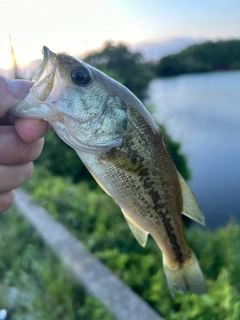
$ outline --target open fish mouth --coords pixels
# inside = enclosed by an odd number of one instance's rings
[[[58,65],[57,60],[57,55],[51,51],[45,46],[43,48],[43,59],[40,66],[39,70],[33,78],[34,84],[33,91],[35,86],[37,86],[37,88],[36,92],[39,100],[41,101],[45,101],[48,97],[54,86],[54,78],[56,70]]]
[[[58,75],[57,68],[58,66],[57,55],[44,46],[43,49],[43,59],[41,63],[40,67],[38,71],[33,78],[34,84],[26,98],[8,111],[9,114],[14,116],[21,117],[39,119],[43,119],[47,121],[53,120],[56,116],[56,109],[51,107],[54,101],[54,105],[58,99],[60,95],[60,76]]]

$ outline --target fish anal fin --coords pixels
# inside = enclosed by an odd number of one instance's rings
[[[140,227],[122,210],[124,216],[133,234],[139,243],[140,245],[144,247],[146,244],[148,236],[148,232],[147,232]]]
[[[189,187],[178,171],[178,177],[182,192],[183,204],[183,210],[182,214],[183,214],[188,217],[203,225],[205,225],[205,219],[203,215],[202,211],[194,195]]]

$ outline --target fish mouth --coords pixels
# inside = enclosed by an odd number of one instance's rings
[[[57,54],[53,53],[47,46],[43,46],[43,59],[39,68],[39,69],[33,78],[34,84],[26,98],[20,102],[10,109],[8,113],[13,116],[29,118],[38,119],[43,119],[49,121],[57,117],[56,112],[49,101],[52,100],[56,101],[59,97],[60,93],[59,86],[60,77],[57,72],[58,65]]]
[[[58,65],[57,60],[57,55],[51,51],[48,47],[44,46],[42,51],[43,55],[43,59],[40,66],[39,70],[35,75],[32,80],[36,83],[35,84],[33,88],[36,86],[38,87],[38,99],[41,101],[45,101],[48,97],[54,86],[54,76]]]

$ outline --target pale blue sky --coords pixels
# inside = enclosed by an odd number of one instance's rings
[[[203,37],[240,37],[240,0],[206,0],[196,1],[190,0],[172,1],[150,0],[152,1],[136,0],[131,1],[117,1],[118,7],[130,20],[132,16],[134,20],[141,21],[148,30],[150,38],[165,38],[182,36]],[[108,0],[111,4],[114,1]]]
[[[208,38],[212,39],[227,38],[240,38],[240,0],[203,0],[199,1],[187,0],[176,1],[168,0],[69,0],[64,1],[56,0],[1,0],[0,9],[0,44],[1,48],[0,59],[0,67],[10,66],[8,36],[10,31],[13,40],[19,64],[23,65],[36,58],[41,58],[41,49],[43,45],[48,45],[52,51],[63,51],[76,54],[101,46],[104,41],[110,39],[117,41],[122,41],[131,44],[146,42],[154,42],[181,37]]]

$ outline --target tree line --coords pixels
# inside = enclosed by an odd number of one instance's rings
[[[132,91],[139,99],[143,99],[146,95],[146,91],[149,83],[153,78],[160,77],[173,76],[188,73],[207,72],[223,70],[236,70],[240,69],[240,40],[236,40],[215,41],[217,42],[209,41],[199,44],[192,45],[178,53],[166,56],[160,59],[156,62],[146,62],[140,52],[131,52],[126,45],[122,44],[115,45],[111,42],[107,42],[102,50],[91,53],[85,59],[85,61],[106,73],[122,83]]]
[[[189,73],[206,72],[216,71],[223,70],[233,70],[240,69],[240,40],[230,40],[226,41],[211,42],[210,41],[200,44],[193,45],[189,47],[177,54],[167,56],[163,58],[157,63],[156,68],[156,76],[161,77],[172,76]]]

